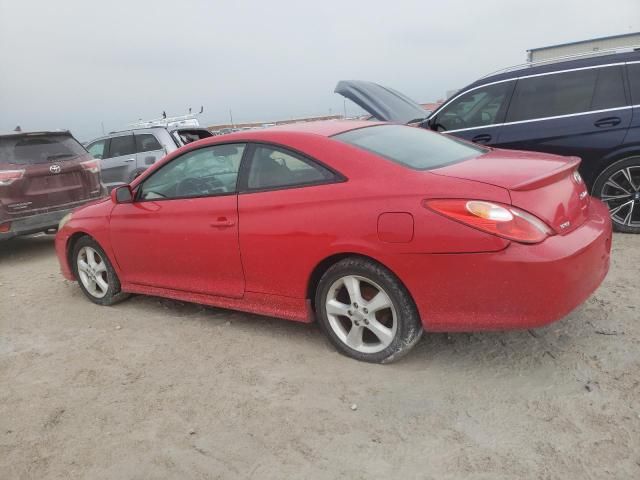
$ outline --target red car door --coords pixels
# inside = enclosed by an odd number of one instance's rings
[[[238,222],[236,182],[244,144],[210,146],[190,151],[176,158],[156,171],[137,187],[134,203],[117,204],[112,211],[110,222],[111,241],[124,281],[144,285],[228,297],[242,297],[244,292],[244,279],[238,240]]]

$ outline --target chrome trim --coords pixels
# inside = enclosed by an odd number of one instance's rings
[[[512,81],[517,81],[521,79],[532,78],[536,77],[584,70],[590,69],[611,67],[624,65],[628,63],[636,63],[634,62],[620,62],[615,63],[568,69],[529,75],[518,76],[486,83],[460,92],[442,105],[434,111],[432,113],[428,118],[432,118],[452,102],[463,95],[481,88],[501,83]]]
[[[640,103],[639,105],[634,105],[598,110],[574,113],[556,116],[546,117],[517,121],[486,125],[452,130],[447,130],[439,133],[449,133],[495,127],[512,125],[526,123],[571,117],[608,112],[613,111],[630,109],[640,107]]]

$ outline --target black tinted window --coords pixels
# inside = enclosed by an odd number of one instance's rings
[[[633,64],[628,64],[627,66],[628,76],[631,88],[631,92],[632,102],[635,105],[640,105],[640,63]]]
[[[5,163],[22,165],[33,164],[39,164],[70,159],[86,153],[85,149],[72,137],[64,135],[26,135],[24,136],[16,136],[0,137],[0,163]]]
[[[325,182],[334,179],[334,174],[322,166],[302,158],[295,154],[281,149],[262,146],[257,146],[254,151],[248,178],[248,189],[258,189],[304,185]]]
[[[442,109],[433,123],[437,130],[451,130],[468,128],[501,123],[503,119],[506,100],[514,82],[504,82],[497,84],[478,88],[460,96]]]
[[[333,138],[356,146],[408,167],[419,170],[433,169],[483,154],[488,150],[484,148],[466,143],[442,134],[438,134],[421,128],[398,125],[381,125],[350,131],[336,135]]]
[[[109,153],[109,157],[115,157],[127,155],[135,154],[135,146],[134,139],[133,135],[128,135],[124,136],[120,136],[111,138],[110,142]]]
[[[517,83],[507,117],[507,121],[516,121],[557,116],[622,106],[626,104],[622,79],[622,71],[620,67],[608,67],[580,70],[520,79]]]
[[[162,148],[157,140],[154,135],[150,134],[139,134],[135,135],[136,147],[136,151],[140,153],[145,152],[161,150]]]
[[[595,110],[620,107],[626,105],[626,101],[624,89],[623,76],[623,71],[622,66],[609,67],[597,69],[598,73],[595,90],[591,106],[591,110]]]

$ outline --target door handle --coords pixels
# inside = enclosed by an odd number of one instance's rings
[[[223,228],[230,227],[235,225],[235,221],[226,217],[218,217],[218,218],[210,223],[210,227]]]
[[[608,127],[612,127],[617,125],[621,122],[621,118],[617,117],[607,117],[598,120],[594,122],[594,126],[601,128]]]
[[[492,140],[492,136],[489,134],[481,134],[472,138],[471,141],[477,143],[487,143]]]
[[[134,162],[135,160],[135,158],[130,158],[123,161],[127,163],[131,162]]]

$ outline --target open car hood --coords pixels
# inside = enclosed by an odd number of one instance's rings
[[[429,112],[421,107],[418,103],[412,100],[399,92],[372,82],[356,80],[343,80],[338,83],[334,91],[342,96],[351,100],[378,120],[406,124],[422,120],[428,116]]]

